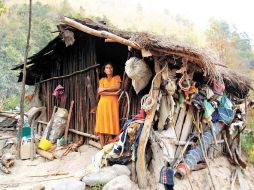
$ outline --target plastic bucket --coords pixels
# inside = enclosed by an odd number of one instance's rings
[[[46,151],[47,150],[48,150],[52,147],[52,143],[48,140],[44,138],[42,138],[39,143],[38,148],[39,148]]]

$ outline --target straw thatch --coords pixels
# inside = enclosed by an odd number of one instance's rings
[[[249,89],[252,88],[249,79],[227,68],[224,64],[215,54],[210,52],[210,51],[184,44],[180,44],[162,36],[155,35],[142,32],[132,32],[114,29],[107,26],[101,23],[93,21],[89,19],[82,20],[75,20],[80,23],[90,28],[94,29],[98,31],[107,31],[123,38],[128,39],[138,45],[142,48],[151,52],[155,56],[177,56],[178,58],[185,59],[190,63],[195,65],[202,70],[204,76],[208,77],[208,80],[215,79],[219,80],[223,79],[226,84],[229,85],[226,90],[231,92],[236,91],[240,94],[241,97],[247,95]],[[28,76],[32,78],[33,76],[29,75],[29,71],[36,70],[36,64],[42,61],[36,61],[46,56],[50,56],[50,52],[54,49],[61,40],[61,34],[50,42],[46,47],[36,54],[29,59],[28,65],[35,64],[28,68]],[[78,33],[82,31],[80,31],[72,27],[65,24],[61,24],[57,26],[61,30],[69,30]],[[23,65],[19,65],[12,69],[21,69]]]
[[[93,21],[89,19],[86,19],[79,22],[86,26],[90,27],[99,31],[108,31],[119,36],[134,42],[145,49],[151,51],[153,55],[158,55],[162,56],[175,55],[179,57],[187,59],[190,62],[199,66],[203,72],[203,75],[211,79],[215,78],[220,80],[222,77],[226,85],[226,90],[231,92],[235,95],[237,94],[241,97],[247,95],[249,89],[253,89],[249,78],[243,75],[228,68],[218,57],[215,53],[210,51],[210,50],[194,47],[187,44],[180,44],[162,36],[154,35],[142,32],[132,32],[120,30],[113,29],[108,27],[103,24]],[[70,29],[69,26],[64,26]]]

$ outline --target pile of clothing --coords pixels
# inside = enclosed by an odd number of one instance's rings
[[[223,81],[218,81],[214,80],[211,86],[206,85],[202,85],[198,87],[194,86],[192,87],[196,90],[191,89],[192,84],[196,84],[196,82],[192,81],[189,86],[185,86],[184,88],[179,85],[179,90],[180,96],[179,100],[180,104],[188,104],[192,106],[197,114],[200,122],[198,123],[193,122],[195,126],[196,130],[196,135],[200,135],[200,140],[204,142],[193,143],[193,145],[189,146],[187,152],[182,161],[176,168],[176,176],[183,178],[187,175],[193,170],[197,169],[199,163],[203,163],[204,159],[203,156],[202,147],[207,155],[208,149],[213,142],[216,142],[216,136],[224,130],[231,130],[231,139],[233,139],[232,134],[239,129],[243,129],[243,116],[245,113],[244,109],[238,109],[238,106],[231,101],[225,92],[225,86]],[[238,154],[235,159],[232,157],[234,163],[237,164],[242,163],[241,166],[246,168],[246,164],[242,160]],[[233,151],[237,153],[237,150],[233,150]]]
[[[93,159],[93,163],[95,168],[100,168],[104,166],[111,166],[115,164],[127,165],[128,164],[132,161],[136,161],[137,157],[137,150],[141,133],[144,125],[145,113],[142,109],[139,114],[127,120],[125,123],[122,131],[118,138],[118,141],[105,145],[102,150],[97,153],[94,157]]]

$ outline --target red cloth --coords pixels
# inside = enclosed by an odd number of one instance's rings
[[[54,96],[58,98],[61,98],[61,95],[65,94],[64,93],[64,87],[59,84],[55,89],[53,93],[51,94]]]
[[[137,119],[145,119],[145,111],[142,109],[140,109],[139,114],[136,115],[132,118]]]

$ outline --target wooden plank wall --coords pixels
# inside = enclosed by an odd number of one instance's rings
[[[177,138],[180,142],[182,142],[186,141],[188,137],[191,132],[193,133],[196,129],[193,122],[193,113],[195,116],[196,112],[193,108],[188,105],[187,105],[177,110],[179,111],[174,114],[174,118],[176,119],[175,124],[175,130]],[[208,154],[209,158],[214,158],[219,156],[225,152],[225,145],[223,142],[222,144],[218,144],[216,148],[215,145],[211,145],[208,150]],[[175,157],[178,158],[180,155],[181,149],[178,145],[175,153]],[[221,133],[216,136],[217,140],[222,140]]]
[[[54,105],[57,104],[56,98],[52,96],[52,93],[58,84],[64,86],[66,94],[67,94],[66,109],[69,109],[71,100],[74,100],[74,107],[71,119],[70,128],[79,131],[91,134],[94,134],[95,121],[96,117],[96,113],[90,113],[91,105],[88,93],[92,93],[98,100],[96,93],[98,87],[99,75],[98,76],[99,68],[94,68],[85,72],[67,78],[47,81],[40,84],[40,91],[44,104],[47,108],[47,118],[51,117]],[[75,42],[75,44],[65,49],[62,59],[58,59],[59,61],[49,65],[50,77],[63,76],[81,70],[88,68],[96,64],[95,38],[87,36],[87,37],[84,36]],[[121,88],[128,93],[130,100],[130,110],[129,114],[127,113],[128,103],[125,95],[119,102],[120,122],[122,127],[127,118],[127,115],[136,115],[140,107],[140,103],[142,96],[148,92],[148,90],[144,90],[138,95],[136,95],[131,84],[131,80],[124,74]],[[92,92],[86,88],[85,79],[88,75],[90,77],[92,86]],[[76,141],[81,137],[76,134],[70,133],[72,140]],[[84,142],[88,142],[87,138]]]
[[[96,97],[96,91],[98,84],[98,71],[96,68],[92,68],[92,69],[76,75],[67,78],[48,81],[41,84],[40,92],[41,92],[44,102],[44,104],[47,108],[47,118],[50,118],[52,114],[53,108],[57,103],[56,98],[52,96],[52,93],[58,84],[61,84],[65,89],[65,93],[67,94],[66,109],[69,109],[71,100],[75,101],[70,125],[70,129],[74,129],[78,131],[85,132],[90,134],[94,134],[95,114],[90,114],[91,106],[88,93],[93,93]],[[85,69],[96,64],[95,43],[94,39],[88,36],[86,38],[85,36],[74,42],[77,43],[76,44],[65,49],[63,56],[59,61],[49,65],[50,77],[67,75],[80,70]],[[92,88],[92,92],[87,90],[85,82],[85,77],[89,76],[91,80]],[[75,134],[72,134],[72,138],[75,142],[80,138],[82,138]]]

